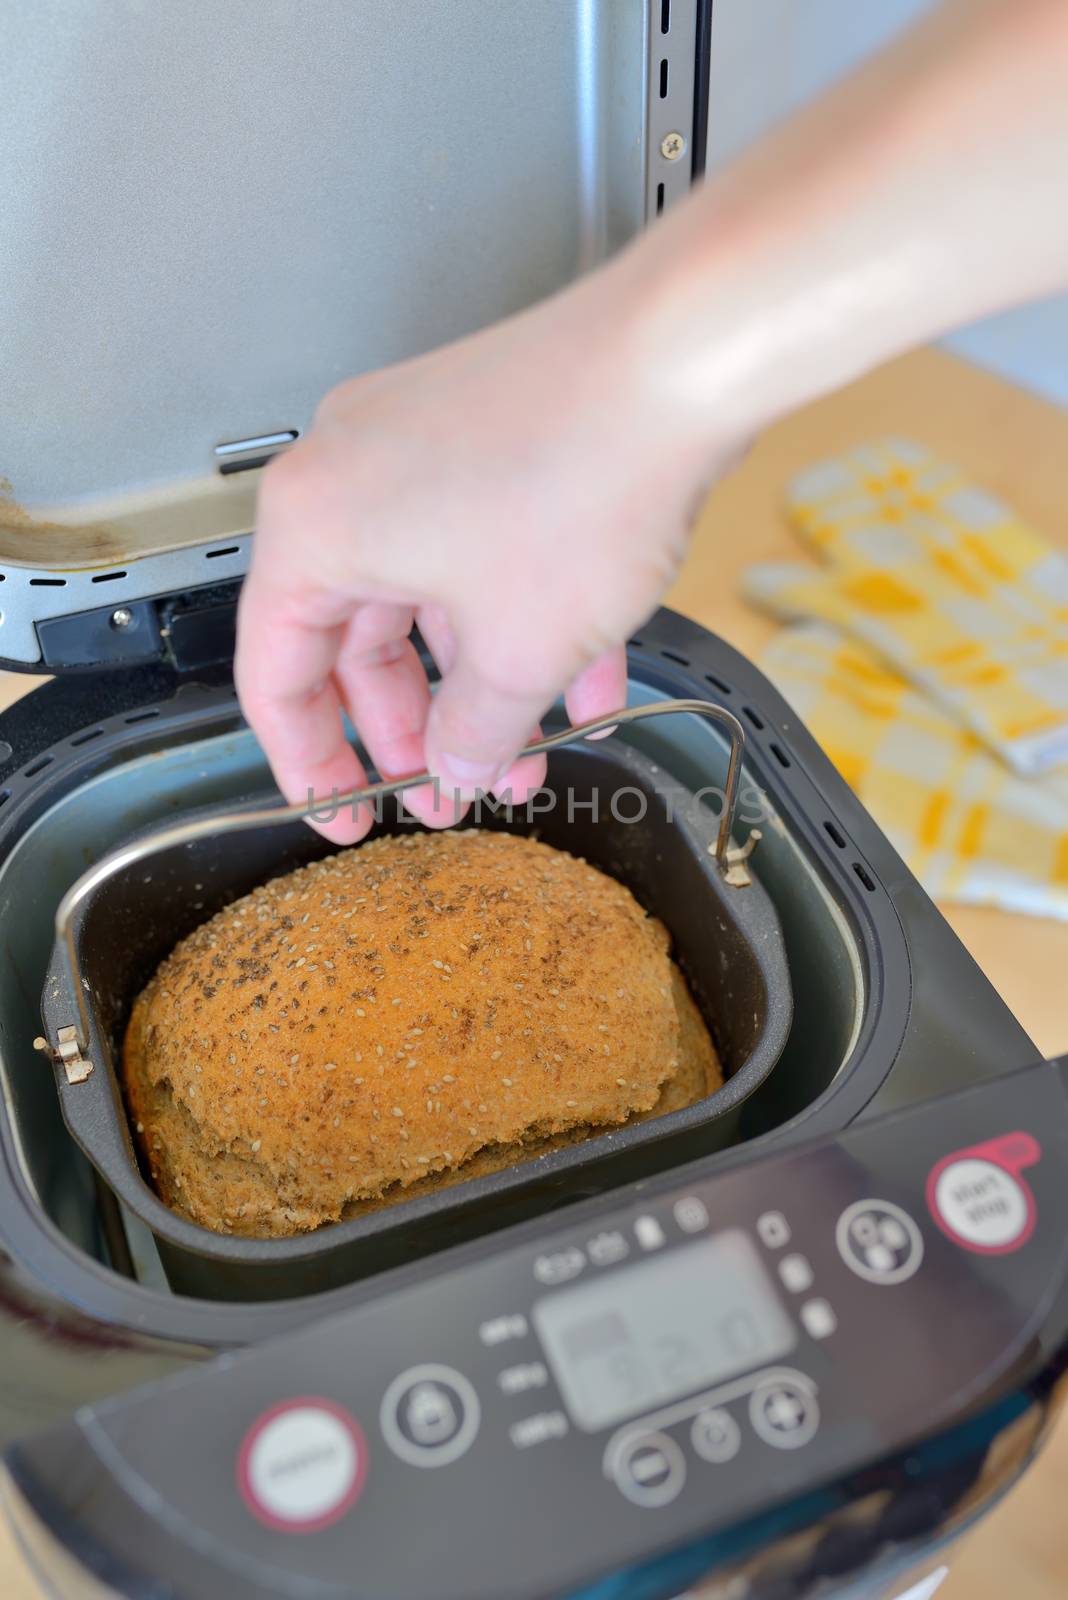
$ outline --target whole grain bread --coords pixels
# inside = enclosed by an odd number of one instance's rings
[[[134,1003],[123,1052],[124,1090],[145,1163],[163,1201],[207,1228],[257,1237],[291,1234],[511,1164],[633,1118],[660,1114],[700,1098],[722,1082],[712,1042],[669,952],[667,934],[624,887],[580,859],[517,835],[469,830],[380,838],[275,879],[224,909],[178,945]]]

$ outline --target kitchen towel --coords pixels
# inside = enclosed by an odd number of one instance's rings
[[[996,500],[915,444],[888,439],[805,471],[790,488],[790,520],[823,565],[769,564],[749,569],[742,583],[748,598],[790,624],[772,642],[762,663],[932,896],[948,901],[990,905],[1068,920],[1068,561]]]

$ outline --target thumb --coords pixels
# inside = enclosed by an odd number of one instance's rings
[[[426,729],[426,756],[429,769],[448,791],[457,790],[462,798],[472,798],[476,790],[488,791],[512,763],[517,753],[533,736],[542,713],[555,697],[555,690],[534,690],[530,685],[491,680],[463,647],[433,698]]]

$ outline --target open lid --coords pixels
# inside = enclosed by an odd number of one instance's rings
[[[547,0],[535,5],[443,0],[231,0],[215,8],[194,0],[10,0],[0,70],[0,537],[0,663],[41,671],[176,655],[178,634],[202,657],[232,648],[226,622],[247,557],[259,467],[307,429],[320,396],[342,378],[414,355],[520,309],[606,258],[685,190],[704,153],[708,0]],[[208,635],[189,621],[210,611]]]

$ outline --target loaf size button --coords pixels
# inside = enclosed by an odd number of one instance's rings
[[[865,1199],[850,1205],[840,1216],[836,1230],[837,1247],[845,1263],[855,1274],[873,1284],[890,1286],[906,1282],[921,1267],[924,1251],[923,1238],[915,1222],[901,1207],[882,1199]]]

